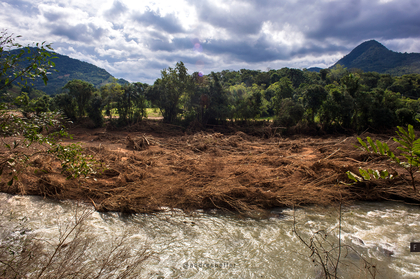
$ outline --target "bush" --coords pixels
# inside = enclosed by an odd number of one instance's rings
[[[280,125],[285,125],[283,126],[290,127],[296,125],[302,118],[304,114],[304,109],[302,105],[298,103],[296,103],[292,100],[288,98],[284,99],[283,99],[281,107],[278,115],[276,121],[278,121]]]
[[[102,127],[104,123],[104,118],[102,114],[102,110],[104,106],[102,99],[99,95],[95,95],[91,100],[89,106],[88,114],[89,118],[93,121],[94,125],[95,128],[100,127]]]

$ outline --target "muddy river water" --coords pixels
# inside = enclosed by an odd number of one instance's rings
[[[231,214],[198,211],[187,214],[176,210],[168,210],[155,214],[122,216],[116,213],[103,213],[93,212],[87,220],[87,226],[97,239],[104,240],[127,231],[137,248],[146,247],[154,254],[144,264],[143,272],[138,278],[322,278],[321,266],[315,266],[310,257],[311,252],[297,237],[292,230],[295,215],[297,230],[303,239],[308,241],[315,232],[320,231],[328,235],[327,240],[334,245],[338,244],[339,226],[339,212],[337,208],[308,207],[304,209],[283,209],[273,210],[269,218],[260,219],[252,218],[240,218]],[[420,278],[420,253],[410,253],[410,242],[420,242],[420,207],[400,203],[359,203],[342,208],[341,236],[342,244],[351,246],[354,250],[343,249],[341,257],[343,263],[339,266],[339,274],[344,278],[367,278],[362,257],[376,266],[377,278]],[[58,233],[58,224],[73,218],[76,207],[91,207],[86,205],[77,205],[73,202],[58,202],[31,196],[12,196],[0,193],[0,211],[3,225],[5,220],[20,222],[44,239],[53,239]],[[90,251],[95,254],[102,251]]]

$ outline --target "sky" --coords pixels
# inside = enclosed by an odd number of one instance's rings
[[[375,39],[393,51],[404,52],[420,52],[420,0],[207,0],[173,0],[169,1],[123,0],[0,0],[0,29],[21,36],[17,41],[23,44],[47,41],[57,53],[91,63],[106,70],[115,77],[125,79],[131,82],[143,82],[151,84],[161,75],[161,70],[172,67],[179,61],[183,61],[189,73],[200,72],[207,74],[213,71],[248,69],[264,71],[286,67],[292,68],[329,67],[365,40]]]

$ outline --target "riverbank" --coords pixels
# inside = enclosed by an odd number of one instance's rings
[[[60,163],[44,156],[34,156],[18,181],[9,187],[6,173],[1,181],[0,190],[7,193],[37,195],[58,199],[79,200],[93,204],[98,211],[113,211],[131,213],[150,213],[165,207],[182,209],[187,211],[198,209],[220,209],[240,213],[252,210],[260,210],[297,205],[330,205],[339,202],[397,200],[420,203],[420,195],[414,191],[405,176],[405,171],[383,157],[356,149],[357,136],[335,136],[313,137],[304,136],[282,137],[276,136],[265,138],[253,136],[239,131],[229,131],[225,133],[209,130],[204,132],[190,133],[178,127],[163,124],[157,121],[148,121],[124,130],[110,131],[103,129],[92,130],[77,128],[69,131],[75,138],[64,143],[81,142],[85,153],[93,156],[105,170],[85,179],[66,179],[66,175],[61,173]],[[360,167],[381,170],[386,169],[398,176],[391,180],[375,180],[351,185],[345,171],[357,173]],[[368,136],[388,142],[391,149],[396,150],[390,135],[372,135],[366,132],[361,138]]]

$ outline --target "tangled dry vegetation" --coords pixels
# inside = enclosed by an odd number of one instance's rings
[[[81,129],[73,130],[74,141],[81,142],[85,152],[93,156],[105,170],[94,175],[88,179],[66,179],[65,174],[61,174],[60,164],[45,157],[34,157],[18,182],[10,186],[2,178],[0,190],[9,193],[41,195],[58,199],[75,199],[92,203],[97,210],[144,213],[156,211],[161,207],[180,208],[185,210],[204,209],[219,209],[241,212],[287,206],[309,204],[328,205],[339,201],[344,202],[378,200],[401,200],[420,203],[420,195],[414,192],[404,176],[404,170],[389,162],[386,157],[357,150],[354,146],[357,142],[356,136],[341,136],[319,137],[296,136],[288,138],[266,134],[265,138],[252,136],[241,132],[220,133],[213,131],[189,133],[171,126],[165,126],[152,121],[123,131],[87,130]],[[392,180],[373,180],[351,185],[345,173],[349,170],[357,174],[359,167],[383,170],[401,174]],[[395,149],[390,135],[370,135],[373,138],[388,142],[391,149]],[[363,137],[369,136],[366,132]]]

